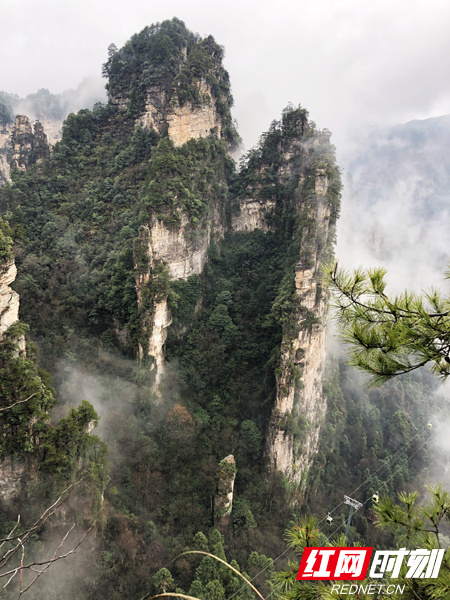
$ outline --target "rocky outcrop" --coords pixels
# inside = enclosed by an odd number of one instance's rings
[[[0,267],[0,341],[3,335],[19,318],[19,295],[11,289],[10,284],[16,279],[17,270],[14,259],[10,259]],[[18,341],[18,351],[22,353],[25,349],[25,341],[22,336]]]
[[[45,158],[49,156],[50,150],[45,132],[41,123],[37,120],[33,127],[28,117],[23,115],[18,115],[15,119],[14,127],[11,136],[12,152],[11,167],[17,168],[24,171],[32,164],[39,163]]]
[[[172,91],[163,86],[152,86],[147,91],[145,109],[144,113],[138,118],[137,123],[146,129],[154,129],[160,134],[167,130],[169,137],[176,147],[182,145],[191,139],[197,139],[208,136],[214,131],[220,138],[222,129],[222,120],[216,109],[216,104],[209,86],[201,80],[196,83],[198,94],[201,101],[196,103],[188,102],[181,104]]]
[[[157,86],[153,86],[147,89],[145,108],[144,112],[139,118],[137,122],[140,125],[145,129],[154,129],[161,134],[167,126],[167,109],[169,98],[169,93],[166,87],[162,85]],[[122,102],[118,104],[120,108],[126,105],[123,99]]]
[[[233,455],[229,455],[222,460],[219,466],[218,483],[218,488],[214,503],[214,520],[219,529],[223,531],[231,526],[231,516],[233,500],[234,485],[236,474],[236,463]]]
[[[150,243],[149,250],[151,260],[162,260],[169,270],[172,279],[185,279],[192,275],[201,273],[206,262],[208,247],[212,238],[217,239],[223,236],[224,230],[224,225],[218,212],[214,212],[211,219],[206,219],[200,224],[193,228],[184,212],[180,211],[180,224],[177,228],[167,226],[157,218],[153,218],[149,231],[149,239]]]
[[[0,187],[6,183],[11,181],[10,174],[11,167],[15,167],[21,170],[26,170],[31,162],[39,162],[44,158],[49,156],[50,148],[61,138],[62,122],[58,120],[45,119],[41,122],[36,120],[33,124],[30,119],[22,114],[16,117],[14,124],[6,124],[0,131]]]
[[[12,133],[12,155],[11,166],[22,170],[26,170],[28,166],[33,146],[33,129],[30,121],[28,117],[24,115],[18,115],[15,119],[14,127]]]
[[[14,260],[12,259],[2,266],[0,273],[0,336],[14,323],[18,320],[19,302],[19,295],[8,286],[15,280],[17,273],[17,269]]]
[[[46,136],[49,147],[52,148],[57,142],[61,140],[62,134],[62,121],[57,119],[50,119],[46,118],[40,120],[41,125],[42,123],[43,130]]]
[[[318,449],[320,431],[326,409],[326,400],[323,394],[323,383],[328,293],[322,289],[320,278],[320,262],[332,251],[333,235],[329,224],[335,220],[332,197],[336,190],[330,190],[330,177],[339,177],[330,159],[332,152],[329,144],[330,132],[313,132],[309,128],[304,112],[288,112],[279,130],[274,129],[272,138],[267,134],[268,144],[252,156],[253,167],[242,173],[244,185],[241,198],[231,217],[232,231],[250,231],[257,229],[276,232],[281,228],[292,227],[290,238],[299,240],[298,258],[292,278],[292,297],[285,296],[282,304],[290,303],[290,313],[284,320],[279,363],[276,373],[276,398],[267,432],[267,448],[270,461],[274,469],[281,470],[289,480],[304,485],[308,470]]]
[[[143,267],[137,269],[136,285],[138,293],[138,303],[140,307],[144,307],[144,289],[152,277],[156,279],[162,276],[154,273],[156,264],[163,264],[172,280],[185,279],[192,275],[199,275],[202,271],[207,260],[208,248],[212,239],[217,240],[224,236],[224,220],[219,211],[213,209],[211,215],[207,216],[194,228],[184,212],[179,211],[180,223],[179,227],[169,227],[162,221],[153,216],[149,226],[142,228],[139,242],[135,247],[136,264],[140,263],[137,258],[138,248],[144,263]],[[144,360],[146,356],[151,357],[150,369],[155,371],[154,389],[157,390],[165,370],[164,355],[164,346],[166,341],[168,328],[173,323],[166,295],[162,294],[162,297],[154,297],[151,306],[146,308],[149,318],[144,319],[147,336],[146,349],[142,343],[139,349],[140,360]]]
[[[266,215],[270,214],[276,206],[275,201],[264,201],[250,199],[246,200],[243,200],[240,204],[238,213],[232,215],[232,231],[252,231],[256,229],[259,229],[265,232],[270,231],[270,226],[266,219]]]
[[[6,183],[10,181],[10,167],[8,159],[8,154],[11,148],[11,136],[13,128],[13,124],[8,124],[0,128],[0,187]]]
[[[151,327],[151,331],[148,342],[148,355],[153,358],[153,362],[151,366],[151,370],[155,370],[154,389],[157,392],[164,372],[164,345],[166,341],[168,329],[172,322],[171,314],[168,307],[167,298],[164,298],[163,300],[154,304],[154,309]]]

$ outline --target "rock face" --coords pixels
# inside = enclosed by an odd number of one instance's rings
[[[180,221],[181,219],[180,227],[174,228],[169,228],[161,221],[155,218],[152,221],[149,234],[150,244],[150,254],[152,258],[162,260],[167,266],[173,279],[185,279],[191,275],[196,274],[200,274],[206,261],[207,251],[211,236],[211,228],[198,231],[195,236],[193,231],[191,236],[187,235],[187,230],[190,228],[188,219],[185,214],[181,214]]]
[[[147,90],[145,109],[144,113],[140,116],[137,122],[145,129],[155,129],[158,133],[162,133],[167,126],[167,119],[166,117],[168,101],[168,91],[165,86],[161,85],[156,86],[150,86]],[[128,101],[124,100],[120,103],[116,98],[114,101],[121,108],[126,107]]]
[[[24,115],[16,116],[14,124],[5,125],[0,131],[0,187],[10,181],[10,170],[12,166],[23,171],[27,169],[31,164],[38,163],[50,155],[50,147],[60,139],[62,123],[58,121],[47,120],[43,123],[36,121],[33,124],[28,117]]]
[[[22,485],[22,479],[26,472],[27,472],[25,463],[21,462],[15,462],[9,457],[0,459],[0,500],[6,503],[10,501],[20,492]]]
[[[170,108],[167,114],[167,120],[169,127],[168,131],[170,139],[174,142],[175,146],[179,146],[185,143],[190,139],[196,139],[208,136],[214,130],[220,138],[221,134],[221,119],[217,111],[210,87],[204,81],[200,80],[197,84],[198,89],[198,93],[202,100],[201,104],[194,104],[189,102],[181,106],[179,102]]]
[[[8,160],[8,152],[10,151],[11,143],[11,136],[13,128],[13,124],[8,124],[3,126],[0,130],[0,187],[4,185],[5,183],[10,182],[10,166]]]
[[[265,232],[269,231],[270,227],[265,219],[265,215],[271,212],[275,207],[275,202],[271,201],[262,201],[250,199],[241,202],[239,209],[239,214],[232,214],[232,231],[252,231],[256,229],[259,229]]]
[[[19,304],[19,295],[8,286],[15,280],[17,273],[17,269],[14,260],[9,260],[2,268],[0,274],[0,336],[14,323],[18,320]]]
[[[50,151],[46,135],[40,122],[36,121],[33,128],[28,117],[21,115],[15,117],[15,122],[11,137],[12,149],[12,155],[11,166],[24,171],[32,164],[37,163],[49,156]]]
[[[188,102],[182,105],[171,97],[171,92],[163,86],[152,86],[147,91],[145,110],[143,114],[139,117],[137,122],[145,129],[154,129],[161,134],[167,129],[169,137],[173,142],[175,146],[179,146],[192,139],[196,139],[210,135],[212,131],[216,131],[219,137],[221,133],[221,119],[217,112],[213,96],[210,87],[201,79],[197,84],[198,94],[203,99],[201,103]],[[122,102],[122,106],[126,106],[126,102]]]
[[[28,166],[33,146],[33,130],[29,118],[23,115],[16,116],[11,140],[12,142],[12,152],[13,150],[11,166],[25,171]]]
[[[302,254],[307,254],[307,259],[301,259],[297,264],[295,275],[295,293],[297,301],[293,316],[294,328],[284,335],[281,349],[280,366],[277,378],[277,396],[272,418],[268,442],[269,452],[273,466],[285,473],[289,480],[304,483],[309,468],[318,449],[320,430],[326,409],[326,400],[322,392],[325,357],[325,344],[328,297],[321,287],[319,270],[321,259],[319,248],[332,246],[332,236],[329,228],[330,216],[330,207],[327,199],[328,179],[324,169],[318,168],[315,175],[315,198],[308,209],[310,221],[315,224],[302,247]]]
[[[0,267],[0,341],[5,331],[19,319],[19,295],[8,286],[16,279],[17,269],[13,258]],[[23,336],[19,338],[17,344],[19,354],[25,351],[25,340]]]
[[[145,111],[136,122],[146,129],[154,129],[162,134],[167,128],[169,137],[176,147],[182,145],[191,139],[198,139],[209,135],[214,131],[220,138],[222,130],[222,120],[217,111],[216,106],[210,87],[201,79],[196,85],[201,102],[187,102],[182,104],[172,95],[170,90],[162,86],[150,87],[147,92]],[[127,104],[123,102],[122,106]]]
[[[236,463],[233,455],[229,455],[220,462],[219,469],[218,489],[214,504],[214,518],[216,526],[223,530],[231,527],[231,517],[235,479],[236,475]]]
[[[194,229],[185,214],[180,211],[180,226],[175,228],[166,226],[163,222],[154,217],[149,225],[142,228],[139,245],[141,251],[144,255],[144,268],[137,270],[136,286],[138,293],[138,303],[145,311],[143,299],[145,286],[153,279],[159,278],[155,271],[155,265],[164,264],[172,280],[185,279],[192,275],[199,275],[205,266],[209,245],[212,239],[217,240],[223,237],[224,229],[223,218],[218,211],[213,210],[211,214],[206,216]],[[172,318],[167,300],[167,295],[155,298],[150,310],[151,314],[150,319],[144,319],[147,336],[146,350],[140,343],[139,352],[140,359],[144,360],[147,356],[152,358],[150,368],[155,371],[154,390],[157,391],[165,369],[164,350],[168,329],[172,322]]]
[[[9,327],[18,321],[19,305],[19,295],[8,286],[16,279],[17,270],[14,259],[10,259],[0,267],[0,342],[3,338],[3,335]],[[0,459],[0,500],[8,502],[14,498],[20,491],[22,484],[22,479],[27,470],[25,463],[21,462],[13,461],[11,457],[4,457]],[[17,341],[17,352],[21,353],[25,352],[25,340],[22,335]]]
[[[272,146],[263,147],[252,172],[243,173],[244,182],[249,182],[231,219],[233,231],[250,231],[257,228],[265,232],[287,227],[282,216],[292,205],[294,228],[290,236],[299,240],[298,257],[292,277],[293,296],[289,300],[291,307],[289,316],[285,318],[279,363],[276,373],[276,398],[266,435],[268,455],[273,468],[282,471],[289,480],[304,486],[309,468],[318,449],[320,430],[326,410],[326,400],[322,392],[325,355],[325,341],[328,297],[320,282],[320,264],[332,250],[334,229],[329,225],[335,221],[335,189],[330,188],[330,176],[336,180],[339,176],[330,159],[332,153],[329,141],[329,132],[311,132],[306,120],[292,113],[297,120],[286,124]],[[265,155],[278,157],[276,167],[273,158],[266,161]],[[288,142],[282,140],[286,129]]]
[[[154,388],[156,392],[164,373],[164,345],[166,341],[168,329],[172,322],[172,318],[168,306],[167,299],[163,299],[162,301],[155,303],[152,323],[152,327],[148,342],[148,355],[153,357],[154,361],[151,367],[155,372]],[[142,354],[142,350],[139,352]]]

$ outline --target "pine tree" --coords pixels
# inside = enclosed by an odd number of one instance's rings
[[[386,283],[385,278],[386,270],[381,268],[364,270],[358,269],[351,273],[341,268],[335,263],[325,267],[326,277],[334,293],[337,320],[342,339],[351,347],[349,354],[351,364],[372,375],[371,385],[377,385],[397,375],[404,374],[430,363],[434,374],[446,379],[450,373],[450,295],[436,290],[421,294],[405,291],[401,295],[389,296],[385,293]],[[450,271],[446,277],[450,278]]]
[[[391,497],[380,498],[379,504],[374,507],[376,526],[394,533],[396,546],[411,549],[421,548],[431,550],[448,546],[448,541],[442,534],[450,520],[450,494],[439,485],[427,488],[431,494],[431,498],[425,505],[418,502],[418,493],[400,493],[397,502]],[[374,599],[373,595],[359,591],[355,593],[338,595],[332,592],[333,581],[304,582],[295,580],[299,564],[304,548],[310,546],[330,546],[341,547],[346,545],[344,535],[341,535],[330,543],[320,531],[314,519],[302,518],[298,525],[290,528],[286,533],[286,539],[290,547],[294,549],[298,557],[296,561],[290,561],[287,570],[275,573],[272,578],[273,595],[276,600],[336,600],[336,598],[350,598],[358,600]],[[407,569],[403,566],[398,579],[390,580],[388,575],[389,583],[394,582],[401,587],[405,586],[403,593],[386,594],[382,592],[376,597],[381,598],[389,597],[393,600],[444,600],[450,596],[450,549],[447,549],[437,579],[406,578]],[[368,578],[363,583],[381,583]]]

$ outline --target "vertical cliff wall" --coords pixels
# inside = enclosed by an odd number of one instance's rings
[[[177,210],[179,221],[176,226],[170,226],[156,216],[152,217],[149,224],[141,228],[140,238],[135,242],[135,259],[137,267],[136,285],[138,296],[138,303],[142,316],[143,335],[147,338],[139,344],[140,361],[149,360],[150,369],[155,372],[154,388],[156,392],[164,372],[164,350],[168,329],[172,322],[171,312],[169,307],[167,287],[169,281],[184,280],[193,275],[198,275],[203,271],[207,258],[208,248],[211,241],[220,239],[224,233],[224,215],[218,206],[213,204],[206,213],[195,225],[190,221],[187,213],[181,209]]]
[[[233,231],[250,231],[256,228],[265,232],[272,231],[284,232],[291,263],[288,268],[275,304],[283,332],[279,361],[276,371],[276,398],[267,432],[267,449],[272,466],[285,474],[290,481],[305,482],[308,470],[318,449],[320,430],[326,408],[326,400],[322,391],[325,353],[325,340],[328,296],[320,281],[320,264],[332,251],[334,228],[339,205],[340,181],[327,131],[319,133],[307,123],[306,111],[286,111],[279,129],[274,129],[267,134],[258,153],[250,154],[246,167],[241,174],[241,196],[232,216]]]
[[[16,279],[17,269],[14,261],[11,257],[0,269],[0,336],[14,323],[18,320],[19,304],[19,295],[11,289],[10,284]]]
[[[17,274],[17,270],[14,259],[15,258],[11,257],[0,265],[0,345],[5,339],[4,333],[14,324],[18,322],[19,316],[19,295],[11,289],[10,284],[14,282]],[[21,460],[14,459],[12,456],[4,456],[2,452],[3,444],[0,444],[0,500],[6,503],[10,501],[18,494],[22,487],[22,479],[26,472],[26,464]],[[25,351],[25,338],[22,334],[16,340],[14,352],[16,356],[24,355]],[[2,385],[2,392],[0,395],[0,402],[10,405],[14,402],[10,396],[3,397],[5,393]],[[0,415],[0,432],[2,429],[2,418],[5,415]],[[30,420],[30,432],[34,423]],[[8,367],[2,362],[2,368]],[[2,230],[5,226],[2,223]],[[2,379],[5,379],[3,372]],[[3,432],[4,437],[7,434]]]
[[[325,168],[316,168],[314,190],[314,195],[298,208],[306,215],[309,222],[304,226],[301,254],[295,268],[294,306],[287,325],[284,330],[277,381],[277,396],[269,430],[268,447],[273,466],[283,471],[290,480],[301,482],[306,480],[307,472],[318,449],[320,432],[326,409],[326,399],[323,394],[326,324],[328,309],[328,295],[322,288],[320,277],[320,263],[324,256],[324,251],[329,250],[332,243],[332,232],[330,228],[331,206],[327,197],[328,177]]]
[[[11,137],[13,125],[9,123],[0,127],[0,187],[4,185],[5,183],[10,182],[10,167],[8,159],[8,155],[10,151],[11,147]]]

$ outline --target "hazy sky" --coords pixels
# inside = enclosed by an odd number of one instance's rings
[[[234,113],[247,146],[253,143],[288,102],[301,103],[321,128],[327,127],[335,134],[333,140],[342,150],[356,134],[372,124],[391,124],[450,112],[450,3],[446,0],[307,0],[216,0],[209,2],[194,0],[67,0],[0,0],[2,70],[0,74],[0,89],[24,95],[43,87],[55,92],[77,86],[85,76],[99,74],[111,41],[120,47],[132,35],[151,23],[176,16],[184,20],[189,29],[204,35],[211,33],[226,49],[225,64],[230,73],[235,101]]]

